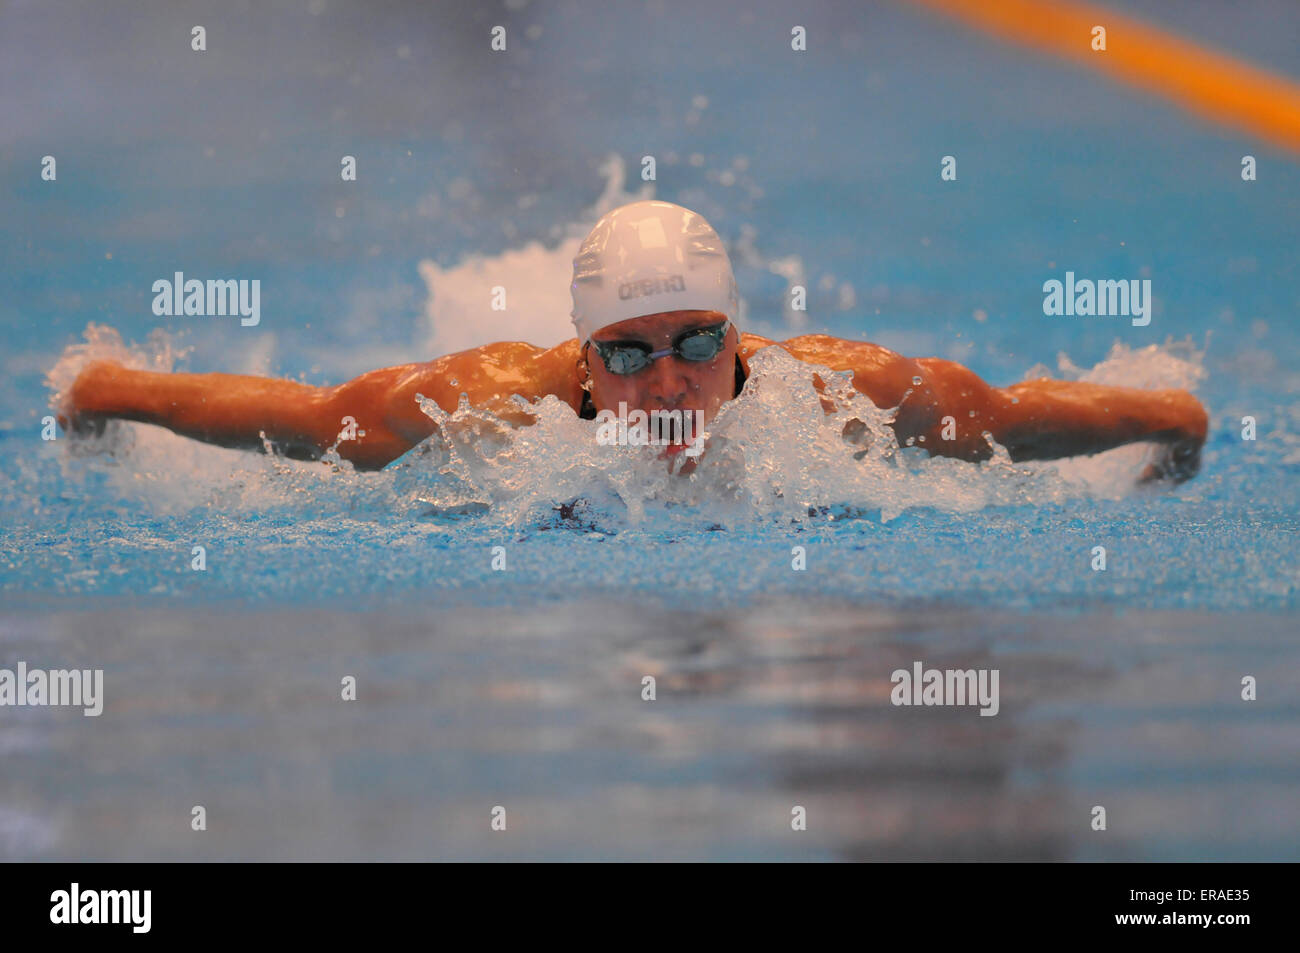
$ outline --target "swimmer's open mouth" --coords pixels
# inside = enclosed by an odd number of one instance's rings
[[[620,402],[617,412],[608,408],[600,410],[596,416],[596,439],[597,443],[649,447],[654,448],[661,459],[682,454],[691,457],[699,456],[703,449],[704,413],[699,409],[661,408],[628,410],[626,402]]]
[[[690,460],[698,459],[704,451],[704,441],[699,435],[692,437],[688,442],[677,439],[672,442],[662,446],[660,458],[672,460],[683,456]]]
[[[662,448],[663,456],[672,457],[686,452],[688,456],[698,455],[698,450],[693,450],[700,442],[697,430],[688,425],[684,431],[681,417],[664,422],[664,426],[655,434],[657,444]],[[693,414],[697,411],[687,410],[679,413]],[[698,418],[702,429],[702,413]]]

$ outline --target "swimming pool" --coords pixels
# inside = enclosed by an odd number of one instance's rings
[[[735,21],[667,2],[616,15],[589,7],[510,5],[518,45],[502,60],[477,52],[491,16],[472,6],[435,24],[402,7],[378,16],[317,2],[213,21],[205,59],[169,42],[170,17],[151,16],[130,32],[88,4],[80,33],[41,6],[9,10],[0,50],[30,87],[8,97],[0,306],[7,341],[0,436],[0,661],[105,667],[107,707],[93,730],[66,712],[12,711],[0,742],[0,857],[1029,857],[1053,859],[1295,859],[1300,810],[1295,798],[1300,410],[1299,168],[1293,158],[1075,68],[1024,55],[902,6],[808,7],[809,55],[791,55],[783,8],[760,4]],[[367,475],[200,446],[144,426],[117,427],[90,457],[40,437],[49,372],[92,322],[93,349],[164,369],[270,373],[322,383],[496,339],[554,343],[567,335],[572,245],[602,205],[640,194],[644,154],[657,156],[656,195],[700,210],[731,242],[748,328],[777,336],[820,331],[963,362],[997,385],[1041,372],[1135,386],[1194,386],[1212,415],[1201,475],[1176,489],[1136,490],[1143,447],[1060,464],[969,466],[908,453],[857,460],[820,425],[802,374],[773,354],[724,428],[741,453],[683,489],[632,460],[587,465],[576,423],[556,410],[536,432],[476,453],[414,453],[382,473]],[[998,718],[891,708],[889,672],[914,660],[1000,666],[1005,700]],[[1262,3],[1232,16],[1197,7],[1165,25],[1297,78],[1296,10]],[[262,322],[154,317],[151,283],[174,272],[261,280]],[[1043,314],[1043,283],[1066,274],[1152,280],[1152,323]],[[189,806],[203,797],[222,805],[229,825],[218,846],[188,838]],[[487,810],[510,799],[515,839],[488,841]],[[817,822],[797,845],[788,841],[790,805],[806,803]],[[72,57],[93,81],[70,90],[47,71]],[[506,313],[480,306],[483,286],[511,284]],[[1086,826],[1094,803],[1113,805],[1109,840]],[[335,701],[343,674],[358,676],[356,708]],[[787,310],[791,284],[809,288],[807,313]],[[1259,702],[1239,700],[1241,676],[1261,678]],[[358,156],[358,181],[339,181],[339,156]],[[55,184],[34,173],[47,151],[59,158]],[[659,700],[640,700],[643,675],[659,677]],[[942,156],[957,157],[957,181],[939,179]],[[1259,160],[1257,181],[1240,178],[1245,153]],[[1160,23],[1159,4],[1125,6]]]

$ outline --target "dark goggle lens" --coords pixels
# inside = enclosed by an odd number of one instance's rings
[[[714,336],[707,332],[702,331],[691,335],[681,340],[677,350],[683,359],[694,362],[700,362],[709,360],[716,356],[721,348],[721,344]]]
[[[608,349],[605,356],[605,362],[608,372],[619,375],[627,375],[637,372],[648,364],[647,353],[642,349],[625,346],[619,346]]]

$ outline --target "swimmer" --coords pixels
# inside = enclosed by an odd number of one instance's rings
[[[185,436],[225,447],[274,451],[294,459],[317,459],[332,446],[358,469],[381,469],[436,432],[436,423],[422,412],[415,397],[420,393],[450,413],[461,396],[514,426],[535,420],[511,399],[515,394],[532,401],[552,394],[588,420],[624,405],[647,412],[700,411],[706,424],[743,386],[753,354],[766,347],[779,346],[798,360],[852,374],[853,386],[880,408],[897,408],[893,428],[900,445],[917,445],[930,453],[979,463],[992,455],[986,431],[1018,461],[1089,455],[1141,440],[1159,444],[1162,450],[1140,479],[1181,482],[1196,474],[1209,420],[1197,398],[1183,390],[1145,390],[1043,378],[995,389],[961,364],[939,358],[907,358],[878,345],[813,333],[776,342],[741,330],[733,269],[719,236],[701,215],[669,202],[650,200],[623,205],[600,218],[575,257],[571,289],[576,337],[548,349],[521,342],[496,342],[424,362],[373,370],[338,386],[318,387],[287,380],[235,375],[155,373],[100,361],[85,366],[64,398],[58,422],[75,433],[100,432],[108,419],[157,424]],[[338,443],[344,417],[355,419],[357,438]],[[944,417],[960,422],[954,439],[945,439]],[[661,450],[668,457],[683,449],[680,443]]]

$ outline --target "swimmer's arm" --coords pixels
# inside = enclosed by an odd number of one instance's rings
[[[782,343],[798,359],[853,373],[853,385],[879,408],[897,408],[893,428],[901,446],[910,442],[933,454],[980,462],[991,457],[992,449],[983,435],[987,430],[1015,461],[1051,459],[1097,453],[1139,440],[1166,444],[1166,455],[1141,477],[1185,479],[1195,474],[1209,423],[1205,410],[1194,396],[1184,390],[1145,390],[1045,379],[1026,382],[999,389],[991,387],[969,369],[957,363],[936,358],[911,359],[876,344],[839,339],[824,335],[805,335]]]
[[[67,410],[59,419],[65,428],[84,429],[106,419],[117,418],[160,425],[191,438],[235,449],[263,450],[262,433],[276,451],[294,459],[315,460],[336,442],[339,455],[360,469],[380,469],[432,434],[437,426],[419,408],[415,395],[424,394],[446,411],[454,410],[463,392],[474,406],[488,408],[510,422],[529,423],[533,418],[518,413],[510,399],[516,392],[532,399],[561,388],[570,354],[559,347],[546,352],[527,344],[501,342],[453,354],[434,361],[373,370],[336,387],[316,387],[288,380],[224,374],[173,374],[132,370],[106,361],[89,364],[73,385]],[[356,439],[338,441],[348,416],[356,422]]]
[[[976,460],[987,458],[992,451],[982,437],[984,430],[1007,449],[1013,460],[1037,460],[1094,454],[1140,440],[1167,444],[1167,458],[1143,477],[1184,479],[1195,474],[1209,425],[1205,408],[1187,390],[1145,390],[1042,378],[1002,388],[992,388],[970,370],[951,361],[929,358],[916,360],[926,387],[915,396],[926,407],[925,446],[933,453]],[[944,439],[944,417],[951,417],[956,434],[953,440]]]
[[[72,430],[93,429],[98,422],[114,418],[159,425],[181,435],[228,448],[263,450],[262,434],[276,451],[294,459],[315,460],[336,441],[344,425],[335,403],[341,388],[320,388],[288,380],[239,375],[161,373],[129,369],[110,362],[95,362],[85,368],[75,382],[60,423]],[[380,467],[414,445],[378,426],[362,440],[340,444],[339,454],[363,469]],[[375,408],[365,406],[364,399],[349,401],[358,419],[380,417]],[[372,385],[387,373],[396,377],[404,368],[391,368],[358,378]]]

